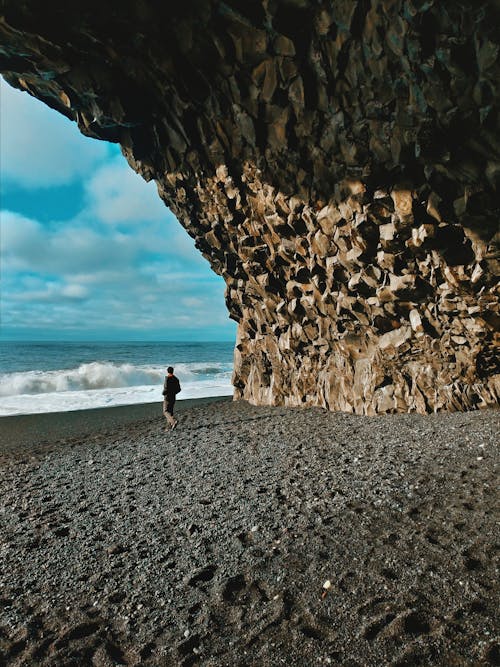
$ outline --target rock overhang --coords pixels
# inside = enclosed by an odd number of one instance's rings
[[[315,405],[364,413],[415,410],[465,409],[495,403],[498,399],[498,190],[500,184],[498,3],[494,2],[434,2],[430,0],[371,0],[324,2],[225,2],[201,0],[173,8],[141,0],[73,8],[58,2],[42,9],[36,1],[6,2],[0,30],[0,66],[9,82],[24,89],[76,121],[86,135],[118,142],[132,167],[157,183],[161,198],[170,206],[227,286],[226,299],[231,316],[239,322],[234,381],[237,395],[255,402]]]

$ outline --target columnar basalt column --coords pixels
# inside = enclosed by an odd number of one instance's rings
[[[215,271],[225,277],[228,312],[239,323],[234,375],[235,395],[259,404],[313,405],[365,414],[404,411],[461,410],[495,404],[500,394],[498,355],[498,223],[500,216],[499,54],[498,7],[494,1],[372,0],[334,0],[330,2],[198,0],[171,11],[145,0],[72,8],[55,1],[43,9],[35,0],[7,0],[0,28],[0,68],[8,80],[78,122],[82,133],[119,143],[132,168],[157,183],[160,196],[183,224]]]
[[[495,403],[497,394],[494,340],[490,326],[494,323],[497,304],[493,281],[485,272],[487,245],[461,226],[446,221],[433,192],[425,199],[403,185],[369,193],[362,181],[347,180],[337,186],[336,201],[322,206],[295,195],[288,196],[263,182],[258,168],[246,163],[238,187],[223,164],[196,191],[205,215],[205,234],[200,237],[197,219],[198,245],[227,281],[227,304],[232,317],[239,322],[234,374],[235,394],[258,404],[313,405],[365,414],[414,410],[418,412],[468,409]],[[186,187],[179,176],[179,191]],[[189,231],[192,223],[183,221]]]

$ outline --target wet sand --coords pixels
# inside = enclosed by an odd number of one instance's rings
[[[498,410],[424,416],[406,415],[367,418],[312,409],[254,407],[242,402],[215,400],[193,405],[179,404],[179,427],[166,432],[158,405],[0,419],[2,446],[0,477],[0,665],[135,665],[266,666],[489,665],[500,664],[498,633]]]

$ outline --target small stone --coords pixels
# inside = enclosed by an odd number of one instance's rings
[[[106,548],[106,552],[110,555],[116,555],[124,552],[127,550],[124,546],[117,543],[113,543]]]

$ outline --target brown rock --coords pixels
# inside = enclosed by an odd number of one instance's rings
[[[362,12],[363,3],[340,1],[313,9],[308,3],[290,3],[284,20],[282,3],[236,3],[211,0],[171,8],[165,21],[148,0],[124,0],[120,22],[104,4],[98,14],[67,6],[63,22],[57,8],[31,0],[5,0],[0,25],[0,68],[8,82],[34,95],[76,122],[86,136],[119,142],[132,168],[156,182],[161,196],[227,284],[227,309],[239,325],[234,374],[235,396],[257,403],[319,406],[362,413],[469,409],[497,403],[500,381],[498,362],[498,280],[499,96],[499,43],[491,26],[499,24],[495,3],[462,2],[449,4],[375,0]],[[475,67],[463,64],[473,56]]]

